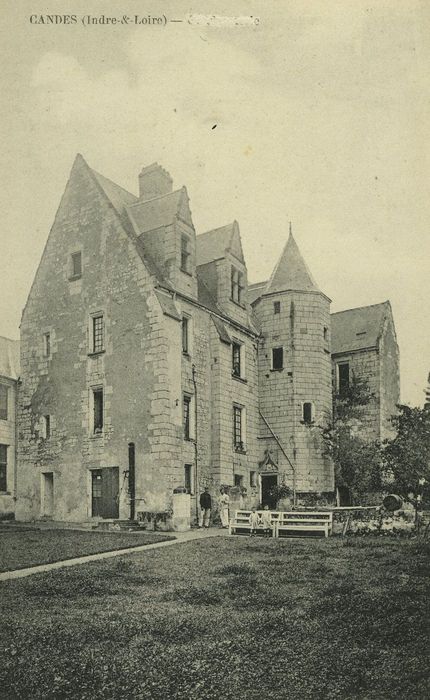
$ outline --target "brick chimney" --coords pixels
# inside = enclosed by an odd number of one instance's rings
[[[156,163],[150,165],[143,168],[139,175],[139,194],[140,200],[144,201],[170,193],[172,190],[173,181],[169,173]]]

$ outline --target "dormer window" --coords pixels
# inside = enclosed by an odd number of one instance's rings
[[[186,273],[190,274],[189,266],[190,250],[190,243],[189,238],[185,235],[181,235],[181,270]]]
[[[244,288],[243,279],[243,273],[236,269],[237,268],[231,267],[231,298],[235,303],[240,304],[242,303],[243,293]]]

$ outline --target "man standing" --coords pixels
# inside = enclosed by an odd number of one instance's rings
[[[200,508],[199,527],[203,527],[208,528],[209,526],[212,502],[208,487],[205,487],[204,491],[200,497]]]

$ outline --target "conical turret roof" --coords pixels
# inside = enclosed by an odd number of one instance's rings
[[[268,282],[264,294],[286,291],[288,290],[301,291],[311,291],[320,292],[320,291],[309,270],[301,254],[293,235],[290,226],[290,234],[288,240]]]

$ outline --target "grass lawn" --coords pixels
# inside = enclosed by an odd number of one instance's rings
[[[171,536],[148,533],[93,532],[66,530],[23,530],[10,528],[0,530],[0,571],[5,571],[24,568],[35,565],[63,560],[95,553],[147,544],[172,538]]]
[[[176,546],[34,576],[1,584],[2,636],[0,687],[3,698],[77,698],[81,700],[136,698],[152,700],[193,699],[277,700],[332,699],[423,699],[430,696],[428,663],[430,543],[407,539],[370,538],[284,541],[221,537],[180,544]]]

